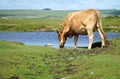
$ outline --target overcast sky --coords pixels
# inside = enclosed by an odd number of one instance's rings
[[[75,10],[86,9],[90,8],[99,9],[120,9],[120,0],[0,0],[0,9],[36,9],[51,8],[53,10]]]

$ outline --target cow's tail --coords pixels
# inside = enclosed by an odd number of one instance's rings
[[[106,37],[105,33],[104,33],[101,20],[101,16],[99,12],[97,11],[96,10],[97,16],[97,28],[99,33],[101,37],[104,42],[103,46],[104,45],[105,47],[106,43],[106,39],[107,41]]]

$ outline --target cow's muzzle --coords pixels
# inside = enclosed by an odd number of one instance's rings
[[[60,43],[59,47],[62,48],[64,47],[64,43]]]

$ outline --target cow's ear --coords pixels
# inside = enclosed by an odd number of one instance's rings
[[[56,30],[57,33],[60,33],[58,32],[60,31]]]
[[[57,29],[56,32],[60,35],[61,34]]]

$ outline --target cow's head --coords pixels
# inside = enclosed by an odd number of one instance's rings
[[[67,36],[63,36],[62,31],[57,31],[59,30],[56,31],[58,35],[58,39],[60,43],[59,46],[61,48],[63,48],[67,38]]]

